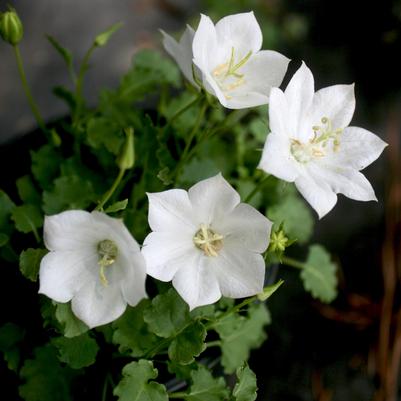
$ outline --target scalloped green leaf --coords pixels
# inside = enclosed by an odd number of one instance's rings
[[[256,400],[257,396],[257,381],[255,373],[251,370],[246,363],[237,369],[236,373],[237,381],[233,390],[233,396],[236,401],[252,401]]]
[[[34,282],[38,281],[37,280],[40,266],[40,263],[43,257],[48,251],[45,249],[39,248],[37,249],[29,248],[25,250],[20,254],[19,265],[21,273],[28,279]]]

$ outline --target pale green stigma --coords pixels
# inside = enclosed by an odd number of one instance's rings
[[[216,257],[223,246],[223,236],[219,234],[214,231],[209,227],[202,223],[199,230],[194,234],[193,241],[196,247],[204,252],[206,256],[211,256]]]
[[[118,255],[118,248],[116,244],[111,240],[107,239],[98,243],[97,247],[97,251],[100,258],[98,262],[100,269],[99,273],[101,281],[104,286],[108,285],[107,279],[105,275],[105,268],[112,265],[115,262]]]

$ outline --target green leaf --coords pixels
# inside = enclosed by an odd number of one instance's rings
[[[20,255],[19,265],[21,273],[28,279],[34,282],[38,281],[37,280],[41,261],[44,255],[47,253],[47,249],[36,249],[30,248],[23,251]]]
[[[62,326],[64,330],[64,336],[70,338],[78,336],[84,333],[90,329],[80,320],[73,314],[70,303],[58,303],[54,302],[56,306],[55,316],[57,320]]]
[[[303,201],[296,194],[287,196],[276,204],[268,209],[267,217],[274,222],[275,227],[279,227],[282,222],[284,230],[288,237],[297,239],[301,243],[306,243],[310,238],[313,232],[313,228],[314,222],[312,214],[310,210]]]
[[[284,282],[285,281],[280,279],[278,282],[272,285],[264,287],[263,292],[259,294],[257,296],[260,301],[266,301],[273,293],[277,291],[277,290]]]
[[[44,203],[43,208],[46,214],[50,215],[55,214],[68,209],[85,209],[96,200],[96,195],[94,191],[92,183],[84,178],[76,175],[66,176],[57,178],[54,182],[54,186],[52,190],[46,191],[43,194],[43,201]]]
[[[177,361],[182,364],[188,364],[194,361],[194,357],[198,356],[206,349],[205,340],[207,332],[203,324],[198,321],[194,322],[180,332],[171,343],[168,349],[168,354],[171,360]]]
[[[55,96],[64,101],[65,101],[69,108],[70,108],[71,112],[74,112],[76,108],[77,102],[76,95],[65,87],[61,85],[54,87],[52,91]]]
[[[99,347],[94,339],[90,337],[88,333],[72,338],[60,337],[52,339],[52,344],[58,349],[60,361],[68,364],[71,368],[78,369],[92,365],[95,361]]]
[[[152,332],[161,337],[167,338],[176,334],[187,324],[190,318],[188,305],[183,300],[174,289],[169,289],[168,291],[155,297],[152,301],[151,306],[144,311],[144,318],[149,327]]]
[[[98,35],[96,37],[94,41],[95,46],[102,47],[100,46],[105,46],[115,32],[117,32],[124,24],[121,22],[114,24],[109,28],[105,31]]]
[[[337,295],[337,288],[336,265],[332,263],[328,252],[321,245],[310,245],[308,257],[301,272],[301,277],[305,290],[311,293],[314,298],[317,298],[324,302],[328,303],[334,300]]]
[[[113,323],[113,328],[115,329],[112,342],[119,345],[119,351],[123,353],[129,351],[132,356],[137,357],[144,355],[149,350],[157,344],[159,340],[152,332],[150,332],[144,320],[144,312],[151,302],[147,299],[140,302],[136,307],[128,307],[123,315]]]
[[[36,229],[42,227],[43,223],[43,217],[40,209],[36,206],[29,204],[24,205],[15,207],[12,212],[12,219],[15,223],[16,229],[24,233],[36,232]]]
[[[10,219],[12,211],[15,207],[15,205],[4,191],[0,190],[0,231],[6,234],[10,234],[12,232],[13,228],[12,223],[11,225]]]
[[[124,142],[125,138],[124,134],[118,124],[116,124],[114,120],[104,117],[94,117],[89,120],[87,128],[87,137],[89,145],[95,149],[104,148],[111,153],[116,156],[118,155],[122,146]]]
[[[70,51],[65,48],[62,46],[60,44],[55,38],[50,35],[46,35],[46,37],[50,43],[59,54],[64,60],[68,68],[73,68],[73,57]]]
[[[165,386],[154,381],[149,381],[157,378],[158,372],[153,366],[152,361],[140,360],[137,362],[132,362],[125,366],[122,372],[123,378],[114,390],[114,395],[117,396],[119,401],[168,401],[168,397]]]
[[[9,237],[9,236],[3,233],[0,233],[0,247],[2,247],[8,243],[10,238]]]
[[[51,187],[53,180],[57,175],[59,171],[62,159],[60,155],[52,146],[48,145],[44,145],[37,151],[31,151],[32,165],[32,173],[43,189],[48,189]]]
[[[4,359],[7,363],[9,369],[13,371],[17,372],[20,360],[20,352],[17,344],[23,340],[25,333],[23,329],[16,325],[12,323],[7,323],[0,327],[0,352],[3,352]]]
[[[251,349],[260,347],[266,338],[266,334],[264,328],[266,324],[270,323],[270,316],[264,304],[253,304],[249,307],[248,316],[237,315],[230,315],[223,319],[214,326],[221,339],[222,343],[222,364],[226,373],[234,373],[238,366],[241,366],[249,357]]]
[[[36,205],[41,205],[41,197],[34,184],[30,176],[26,175],[17,179],[16,184],[19,196],[21,200],[25,203]]]
[[[247,364],[245,364],[238,368],[236,372],[237,378],[237,382],[233,390],[233,395],[236,401],[252,401],[256,400],[257,396],[257,382],[255,373],[251,370]]]
[[[191,375],[192,383],[188,395],[185,395],[185,401],[221,401],[226,400],[229,394],[225,381],[222,377],[214,378],[210,372],[205,366],[199,365],[198,370],[193,371]]]
[[[19,386],[19,395],[26,401],[71,401],[70,388],[70,383],[74,373],[67,367],[62,367],[57,357],[57,353],[54,347],[49,344],[42,347],[39,347],[34,350],[34,358],[26,361],[21,369],[20,374],[21,378],[25,383]]]
[[[115,202],[115,203],[106,208],[105,213],[112,213],[127,209],[126,208],[128,203],[128,199],[123,199],[125,200]]]

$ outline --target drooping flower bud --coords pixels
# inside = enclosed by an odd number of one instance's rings
[[[23,26],[21,21],[14,9],[10,8],[10,10],[4,13],[0,13],[0,35],[4,41],[14,46],[18,45],[21,40],[22,40],[23,36]]]
[[[125,170],[129,169],[133,167],[135,163],[135,159],[134,138],[134,132],[133,128],[128,128],[124,130],[126,135],[126,139],[123,145],[119,156],[117,160],[118,165],[121,170]]]

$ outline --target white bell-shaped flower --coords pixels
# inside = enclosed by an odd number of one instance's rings
[[[289,59],[275,51],[261,50],[262,42],[262,32],[253,12],[227,16],[223,18],[214,25],[208,16],[202,15],[196,33],[189,25],[178,43],[163,31],[165,49],[176,61],[187,79],[196,86],[193,74],[208,92],[217,97],[222,105],[231,109],[242,109],[267,104],[271,88],[280,85],[288,68]]]
[[[261,254],[267,249],[272,223],[263,215],[248,204],[240,203],[239,195],[220,174],[202,181],[187,190],[175,189],[149,194],[149,223],[153,232],[146,237],[142,251],[146,261],[148,274],[162,281],[172,281],[174,287],[191,308],[216,302],[222,296],[240,298],[257,294],[263,291],[265,271],[265,263]]]
[[[58,302],[64,303],[71,300],[72,310],[74,314],[91,328],[108,323],[118,318],[125,311],[127,304],[134,306],[142,299],[146,297],[145,284],[146,273],[145,262],[138,245],[121,220],[110,217],[103,213],[97,212],[90,213],[82,210],[70,210],[51,216],[46,216],[44,226],[44,238],[46,247],[50,251],[41,261],[39,277],[41,282],[39,292]]]
[[[316,211],[321,218],[333,208],[337,201],[337,194],[341,193],[352,199],[363,201],[376,200],[373,188],[363,174],[359,172],[378,158],[387,144],[374,134],[362,128],[348,126],[354,113],[355,106],[354,85],[336,85],[321,89],[315,93],[313,74],[304,62],[289,83],[285,91],[275,88],[271,91],[269,110],[270,133],[267,138],[260,163],[259,168],[285,181],[294,182],[298,190]]]

